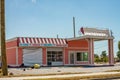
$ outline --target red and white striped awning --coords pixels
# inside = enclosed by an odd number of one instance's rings
[[[40,38],[34,37],[36,38],[28,37],[19,37],[19,46],[30,46],[34,45],[39,46],[66,46],[67,45],[66,40],[67,39],[55,38]]]

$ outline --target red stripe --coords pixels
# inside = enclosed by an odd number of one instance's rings
[[[47,43],[46,38],[44,38],[45,44]]]
[[[21,38],[23,43],[25,43],[24,40],[23,36],[22,38]]]
[[[30,39],[29,37],[30,43],[32,43],[31,37]]]
[[[59,38],[58,40],[60,45],[61,44],[62,44]]]
[[[48,42],[50,43],[50,38],[48,38]]]
[[[42,38],[40,38],[41,40],[42,45],[43,43],[43,42]]]
[[[62,44],[64,44],[63,39],[61,39]]]
[[[54,44],[54,43],[53,39],[55,38],[50,39],[52,40],[52,44]]]
[[[35,38],[33,38],[33,42],[36,44]]]
[[[25,37],[26,43],[28,43],[28,39],[26,38]]]
[[[57,45],[58,44],[59,44],[56,38],[55,40]]]
[[[40,44],[39,39],[40,38],[36,38],[39,44]]]

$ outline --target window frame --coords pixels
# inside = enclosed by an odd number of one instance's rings
[[[88,52],[76,52],[76,61],[80,61],[80,62],[88,62],[89,61]],[[78,60],[78,53],[82,55],[79,57],[80,59]],[[85,59],[85,54],[87,54],[87,58]],[[81,58],[80,58],[81,57]]]

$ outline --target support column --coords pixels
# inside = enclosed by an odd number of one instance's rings
[[[43,58],[42,56],[43,60],[43,65],[46,66],[47,64],[47,52],[46,48],[42,48],[42,52]]]
[[[89,56],[89,63],[90,65],[94,65],[94,39],[89,39],[89,54],[88,52]]]
[[[113,39],[109,39],[108,42],[108,47],[109,59],[109,65],[114,65],[114,59],[113,46]]]

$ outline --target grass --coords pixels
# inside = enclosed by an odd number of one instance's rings
[[[120,72],[120,70],[107,70],[109,71],[104,71],[107,72]]]
[[[88,80],[92,79],[90,80],[98,79],[96,80],[101,79],[105,79],[116,78],[120,78],[120,74],[109,74],[105,75],[101,75],[89,76],[76,77],[62,78],[55,78],[41,79],[23,79],[26,80],[84,80],[82,79],[86,80]]]
[[[85,74],[87,72],[68,72],[64,73],[60,73],[50,74],[26,74],[14,75],[15,74],[6,76],[5,77],[20,77],[23,76],[21,77],[34,76],[43,76],[56,75],[61,75],[74,74]],[[0,76],[0,77],[4,77],[4,76]]]
[[[2,69],[0,69],[0,76],[2,76]]]

